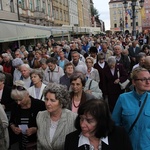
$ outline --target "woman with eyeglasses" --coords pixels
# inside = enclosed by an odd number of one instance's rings
[[[150,74],[147,69],[139,67],[137,67],[132,71],[131,75],[132,83],[134,87],[134,89],[130,92],[125,93],[120,95],[114,108],[112,115],[113,120],[115,121],[116,125],[121,126],[119,125],[124,126],[126,130],[129,134],[130,139],[132,144],[133,150],[149,150],[150,148],[150,93],[147,91],[150,91]],[[135,121],[136,119],[137,118],[137,121]],[[136,116],[138,116],[139,113],[139,117]],[[141,114],[140,112],[141,109]]]
[[[12,131],[17,137],[17,142],[19,142],[19,148],[20,150],[35,149],[36,147],[36,139],[37,141],[36,134],[37,130],[36,117],[38,112],[41,111],[45,110],[45,107],[44,102],[33,98],[29,96],[29,93],[26,88],[23,81],[19,80],[18,80],[16,81],[15,81],[11,94],[12,100],[13,98],[16,103],[12,106],[12,108],[10,120],[10,127]],[[13,134],[12,137],[10,138],[13,138]]]
[[[131,144],[129,140],[129,138],[123,127],[119,127],[115,126],[110,114],[109,109],[107,103],[103,100],[99,100],[93,99],[89,101],[84,102],[86,103],[81,104],[78,110],[78,115],[75,121],[75,126],[77,130],[67,135],[65,141],[65,145],[64,149],[67,150],[132,150]]]
[[[66,108],[70,101],[69,93],[67,89],[67,88],[62,85],[55,83],[50,83],[44,90],[44,94],[46,109],[48,110],[39,112],[36,119],[38,128],[37,132],[38,140],[37,146],[37,150],[65,150],[64,148],[65,136],[71,132],[75,130],[74,125],[74,121],[76,117],[76,114]]]

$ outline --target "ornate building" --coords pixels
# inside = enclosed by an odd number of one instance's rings
[[[126,10],[124,8],[123,1],[121,0],[110,0],[109,4],[110,16],[110,27],[111,25],[110,30],[113,32],[111,33],[120,32],[128,32],[132,33],[133,24],[132,21],[133,21],[132,19],[132,15],[131,0],[127,0],[128,2],[128,6]],[[137,1],[136,6],[136,30],[137,34],[138,32],[142,32],[142,23],[140,9],[139,1]]]

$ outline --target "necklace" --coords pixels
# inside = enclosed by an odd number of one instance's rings
[[[74,98],[72,98],[72,102],[75,108],[78,108],[80,104],[80,101],[78,105],[75,105]]]

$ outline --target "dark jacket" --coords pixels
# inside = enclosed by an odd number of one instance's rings
[[[103,142],[102,143],[102,150],[132,150],[132,148],[131,143],[127,134],[124,128],[123,127],[119,127],[115,126],[112,132],[108,134],[108,141],[109,145],[108,145]],[[79,131],[75,131],[67,135],[65,141],[65,145],[64,149],[67,150],[89,150],[89,146],[88,145],[84,145],[80,147],[78,147],[79,135],[80,135]]]
[[[37,127],[36,121],[36,117],[39,111],[42,111],[46,109],[45,107],[45,103],[43,101],[30,97],[31,99],[31,106],[29,110],[29,121],[28,125],[29,129],[31,127]],[[15,124],[13,125],[18,126],[20,124],[21,118],[21,114],[22,110],[20,106],[16,103],[14,103],[14,105],[12,107],[11,115],[10,120],[10,124]],[[28,137],[29,142],[36,141],[36,134],[34,134]],[[21,135],[22,134],[18,135],[18,138],[21,139]]]
[[[1,104],[4,105],[5,105],[5,111],[10,111],[11,110],[11,106],[14,101],[11,97],[11,88],[8,86],[4,85],[2,96],[1,100]]]

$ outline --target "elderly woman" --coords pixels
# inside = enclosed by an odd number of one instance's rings
[[[41,70],[33,69],[30,73],[30,77],[32,81],[33,84],[34,85],[29,88],[28,89],[29,95],[36,99],[42,100],[44,101],[43,91],[46,86],[46,85],[42,83],[43,77],[43,72]]]
[[[84,93],[84,88],[86,83],[86,79],[83,73],[79,72],[75,72],[75,73],[71,75],[70,79],[71,87],[72,92],[70,94],[71,98],[71,102],[69,108],[70,109],[74,112],[78,112],[77,111],[80,105],[86,101],[91,99],[94,98],[95,98],[92,94],[85,92]]]
[[[15,69],[13,75],[13,82],[17,81],[15,80],[20,80],[21,76],[21,74],[20,70],[21,66],[23,63],[23,62],[20,58],[16,58],[12,60],[12,65]]]
[[[13,102],[13,101],[10,96],[11,92],[11,87],[10,87],[6,85],[5,86],[5,81],[6,77],[5,74],[1,73],[0,74],[0,92],[1,90],[0,94],[1,92],[0,97],[0,102],[2,105],[7,114],[9,115],[9,113],[11,109],[11,105]]]
[[[2,105],[0,103],[0,148],[3,150],[7,150],[9,146],[9,142],[8,127],[8,119]]]
[[[85,61],[86,62],[87,70],[86,76],[89,78],[94,80],[99,83],[100,79],[99,74],[97,69],[93,68],[94,62],[93,58],[91,57],[87,57]]]
[[[69,63],[65,64],[64,69],[65,75],[63,75],[60,79],[60,84],[65,85],[66,85],[68,90],[69,90],[70,86],[70,76],[73,74],[74,70],[74,66],[71,62],[67,62]]]
[[[37,149],[40,150],[53,150],[55,149],[60,150],[64,150],[64,146],[65,136],[69,133],[75,130],[74,125],[74,121],[76,117],[76,114],[67,109],[66,108],[68,104],[70,101],[69,94],[66,88],[62,85],[54,83],[50,83],[44,90],[44,94],[46,109],[48,110],[41,112],[39,112],[37,116],[37,120],[38,132],[37,130],[38,136],[38,145]]]
[[[36,119],[37,113],[40,111],[45,110],[45,106],[43,101],[37,100],[32,97],[30,97],[28,92],[25,86],[23,81],[19,80],[17,81],[15,81],[11,94],[11,96],[14,100],[16,102],[12,107],[11,115],[10,120],[10,127],[15,135],[17,135],[17,139],[19,143],[19,147],[21,150],[25,150],[28,148],[35,148],[36,146],[36,134],[37,130]]]
[[[108,66],[105,68],[104,73],[105,78],[104,82],[106,87],[106,93],[105,97],[109,96],[108,97],[108,102],[111,113],[113,109],[117,100],[119,95],[125,91],[123,90],[122,90],[119,84],[120,81],[121,83],[127,80],[128,76],[127,73],[124,68],[122,64],[116,63],[116,60],[114,56],[110,56],[108,59]],[[119,73],[119,77],[118,75]]]
[[[65,150],[132,150],[131,144],[128,136],[123,127],[118,127],[114,125],[114,123],[111,118],[108,107],[107,103],[105,101],[101,100],[92,99],[91,101],[87,101],[80,106],[78,110],[78,115],[75,121],[75,126],[77,130],[71,133],[66,136],[65,145]]]
[[[3,68],[4,72],[9,73],[11,73],[12,74],[14,70],[14,68],[12,66],[12,61],[10,55],[8,53],[4,53],[2,54],[3,60],[4,61]]]

